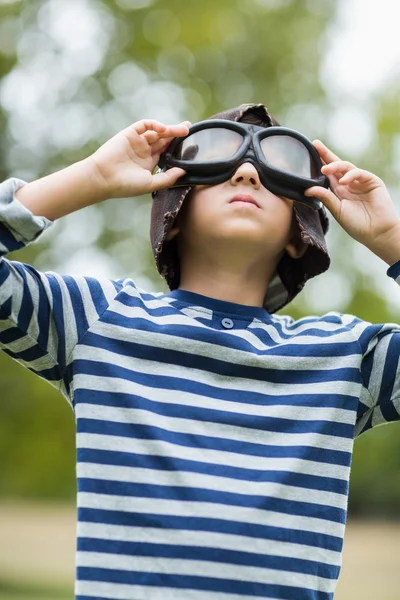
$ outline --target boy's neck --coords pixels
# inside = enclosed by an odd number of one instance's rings
[[[253,306],[262,307],[267,290],[268,284],[272,278],[274,273],[269,271],[264,265],[262,269],[256,269],[240,270],[234,265],[216,268],[216,265],[201,265],[197,264],[195,269],[182,269],[180,284],[178,289],[195,293],[212,298],[223,301],[235,303],[247,306]]]

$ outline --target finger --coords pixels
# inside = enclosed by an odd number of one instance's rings
[[[156,120],[148,119],[144,119],[134,123],[127,128],[127,133],[132,133],[134,132],[140,135],[144,134],[147,131],[154,131],[161,135],[167,135],[174,137],[183,135],[187,135],[188,131],[188,121],[175,125],[166,125]]]
[[[154,192],[158,190],[167,188],[172,186],[180,177],[184,175],[186,171],[177,167],[175,167],[163,172],[153,175],[152,180],[150,192]]]
[[[182,124],[166,126],[166,129],[162,132],[160,134],[160,138],[171,137],[181,137],[186,136],[189,132],[189,126],[184,123],[180,123]]]
[[[339,181],[340,184],[346,185],[351,183],[356,180],[362,183],[365,183],[372,180],[371,173],[362,169],[354,168],[346,173]]]
[[[340,158],[331,151],[322,141],[318,140],[314,140],[313,143],[314,146],[317,150],[321,157],[325,163],[329,163],[340,160]]]
[[[316,198],[322,202],[326,208],[330,211],[334,218],[338,219],[340,213],[341,205],[341,201],[332,191],[325,188],[321,186],[314,186],[308,189],[303,193],[307,197],[312,197]]]
[[[174,138],[166,138],[168,139],[163,139],[158,141],[158,142],[153,144],[151,147],[152,155],[159,154],[161,154],[166,151],[166,150],[171,143]]]
[[[150,145],[156,143],[154,142],[158,142],[160,138],[160,134],[157,132],[153,130],[148,130],[143,133],[141,137],[145,138],[146,140]]]
[[[163,132],[147,131],[142,134],[141,137],[146,139],[146,140],[152,147],[152,152],[157,151],[165,145],[165,149],[173,139],[178,136],[183,137],[187,135],[188,131],[187,125],[182,128],[178,129],[174,129],[172,133],[169,127]]]
[[[126,129],[133,130],[140,135],[150,130],[160,133],[164,132],[166,130],[167,126],[160,122],[155,120],[146,119],[135,122],[131,126]]]
[[[353,164],[347,161],[338,160],[325,165],[321,168],[321,172],[326,175],[346,174],[349,170],[357,168]]]

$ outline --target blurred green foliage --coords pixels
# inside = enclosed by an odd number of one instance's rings
[[[226,0],[197,2],[137,0],[81,0],[68,5],[61,0],[32,1],[28,2],[0,2],[0,82],[6,90],[10,76],[20,70],[32,88],[14,85],[12,99],[0,104],[0,178],[28,175],[36,178],[87,156],[106,139],[131,122],[144,117],[197,120],[240,102],[264,102],[283,125],[292,117],[295,106],[300,119],[298,127],[307,135],[314,135],[314,115],[318,115],[318,137],[325,140],[333,104],[318,76],[324,56],[324,35],[333,20],[337,3],[332,0]],[[0,356],[0,496],[75,498],[74,417],[71,408],[54,389],[4,356]],[[392,424],[367,433],[356,442],[351,481],[350,514],[400,515],[400,434]],[[167,289],[156,272],[143,221],[150,210],[150,198],[109,201],[86,212],[88,229],[95,216],[100,230],[92,243],[106,260],[112,259],[117,269],[113,276],[131,275],[155,284],[153,289]],[[386,87],[372,102],[377,146],[364,151],[358,162],[394,185],[397,176],[394,159],[400,128],[399,88],[395,85]],[[342,237],[335,254],[336,270],[348,273],[349,301],[343,310],[374,322],[399,320],[378,290],[371,284],[370,275],[355,263],[349,270],[349,241]],[[11,257],[44,268],[56,270],[67,252],[78,261],[89,250],[75,240],[68,248],[72,219],[68,217],[58,224],[57,234]],[[68,132],[71,105],[77,108],[83,134],[63,142],[62,127]],[[305,295],[285,310],[295,318],[310,313],[309,299]],[[78,33],[84,26],[84,15],[92,30],[92,46],[83,46],[79,55]],[[40,77],[49,75],[42,97],[39,93]],[[93,61],[99,63],[90,68],[90,51],[97,48]],[[56,87],[57,76],[62,83]]]
[[[0,578],[0,600],[72,600],[74,596],[73,586],[65,589],[51,587],[26,581],[23,583],[17,583],[9,581],[5,581]]]

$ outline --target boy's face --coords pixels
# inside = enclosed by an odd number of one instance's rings
[[[194,249],[206,253],[211,248],[217,250],[221,247],[234,254],[238,252],[252,252],[255,258],[261,258],[278,263],[285,250],[295,259],[303,255],[307,246],[301,242],[297,223],[294,216],[292,200],[274,195],[261,184],[257,170],[251,163],[243,163],[229,180],[220,184],[211,186],[196,186],[186,199],[176,221],[176,225],[170,233],[167,239],[171,239],[179,233],[178,242],[181,250]]]

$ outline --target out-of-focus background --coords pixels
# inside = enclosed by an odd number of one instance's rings
[[[29,181],[86,157],[103,142],[135,120],[148,116],[171,124],[186,119],[194,121],[241,102],[263,102],[282,124],[299,130],[309,137],[323,139],[338,155],[380,175],[400,206],[400,84],[399,3],[392,0],[139,0],[0,0],[0,181],[12,175]],[[75,473],[74,416],[66,401],[49,386],[4,356],[0,356],[0,599],[27,600],[31,598],[73,599],[75,516]],[[344,564],[335,600],[400,600],[400,423],[378,427],[356,440],[350,493],[349,522],[345,542]],[[148,237],[151,197],[108,201],[58,221],[41,240],[13,257],[42,269],[77,274],[133,277],[140,286],[150,290],[167,290],[154,266]],[[329,272],[309,283],[299,299],[284,311],[295,317],[335,310],[352,313],[372,322],[400,321],[400,290],[386,274],[387,265],[352,240],[332,221],[327,241],[334,261]]]

